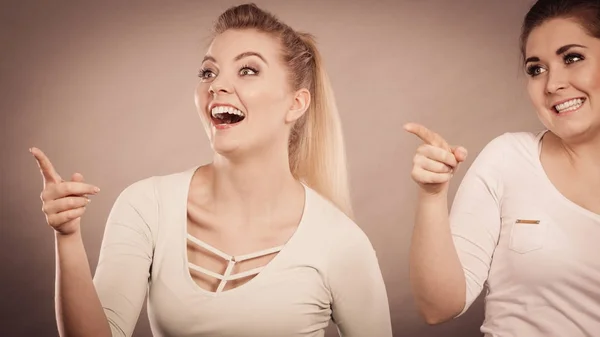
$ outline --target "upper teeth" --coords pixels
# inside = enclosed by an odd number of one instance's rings
[[[584,100],[582,99],[576,98],[578,99],[573,99],[563,103],[556,105],[555,108],[558,112],[560,112],[567,109],[575,109],[582,105]]]
[[[233,107],[229,106],[219,106],[212,108],[211,113],[214,118],[218,114],[226,113],[233,114],[240,116],[244,116],[244,114],[239,110]]]

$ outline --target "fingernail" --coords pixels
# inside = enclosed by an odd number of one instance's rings
[[[95,187],[94,189],[94,193],[95,191],[96,193],[100,191],[101,190],[97,187]]]

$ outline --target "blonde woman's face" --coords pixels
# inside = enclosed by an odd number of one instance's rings
[[[210,46],[204,58],[199,73],[200,81],[196,88],[195,101],[198,111],[203,122],[213,149],[221,155],[228,155],[251,152],[282,143],[285,148],[289,131],[289,111],[294,108],[295,96],[290,87],[287,70],[283,64],[280,52],[281,46],[278,40],[267,34],[252,30],[228,30],[216,37]]]

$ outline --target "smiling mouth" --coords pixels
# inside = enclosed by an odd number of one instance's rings
[[[576,98],[553,106],[552,108],[555,112],[559,114],[579,109],[584,103],[586,99],[584,98]]]
[[[236,124],[240,122],[245,119],[245,114],[241,111],[233,107],[229,106],[218,106],[211,109],[211,119],[215,125],[231,125]]]

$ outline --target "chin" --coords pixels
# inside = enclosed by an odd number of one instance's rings
[[[241,151],[239,143],[236,142],[214,141],[210,144],[214,152],[224,157],[231,157],[236,156]]]
[[[597,137],[600,132],[600,127],[594,127],[588,123],[577,123],[574,121],[569,123],[565,123],[561,125],[556,125],[548,129],[564,141],[571,142],[579,142],[588,140],[588,138]]]

